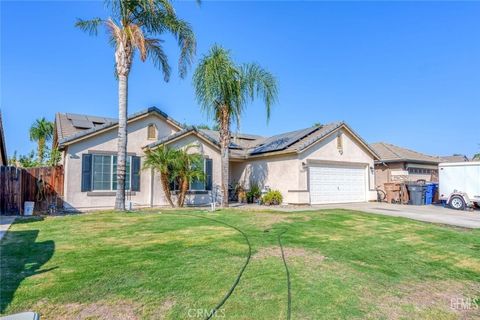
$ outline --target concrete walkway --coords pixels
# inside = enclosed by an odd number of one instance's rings
[[[300,206],[281,206],[269,207],[254,205],[243,205],[237,206],[237,208],[248,209],[270,209],[278,211],[292,212],[310,210],[335,209],[343,209],[359,211],[376,214],[399,217],[403,217],[415,220],[434,223],[449,225],[468,228],[480,228],[480,210],[468,211],[459,211],[437,205],[427,205],[423,206],[403,205],[372,202],[367,203],[356,203],[340,204],[322,205]]]
[[[15,216],[0,216],[0,241],[6,233],[8,229],[9,229],[11,225],[17,217]]]

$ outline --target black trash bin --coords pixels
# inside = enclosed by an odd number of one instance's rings
[[[425,185],[417,184],[408,184],[407,189],[408,187],[410,201],[409,199],[409,204],[414,205],[424,205],[425,203],[425,197],[426,187]]]

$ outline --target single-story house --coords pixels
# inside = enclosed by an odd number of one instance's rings
[[[6,148],[6,144],[3,127],[1,111],[0,114],[0,166],[3,165],[7,165],[8,163],[7,153]]]
[[[312,204],[354,202],[363,202],[375,199],[374,162],[380,159],[368,144],[343,121],[326,125],[311,127],[268,137],[246,134],[233,134],[230,149],[230,182],[232,186],[238,183],[248,189],[251,183],[256,183],[262,188],[267,187],[278,190],[282,193],[285,203],[298,204]],[[204,168],[207,178],[206,182],[192,182],[186,203],[192,205],[204,205],[210,203],[212,194],[220,184],[220,153],[218,132],[194,127],[185,127],[157,108],[153,107],[131,115],[128,120],[127,200],[131,200],[136,207],[160,206],[167,205],[158,175],[150,170],[142,170],[143,157],[146,150],[165,145],[175,148],[194,146],[190,149],[203,155],[205,159]],[[110,208],[114,206],[116,183],[117,120],[102,117],[63,113],[57,113],[55,120],[54,145],[62,151],[62,160],[65,174],[64,199],[67,208],[77,209]]]
[[[424,180],[427,182],[434,182],[438,181],[438,164],[442,162],[440,158],[417,152],[412,150],[387,143],[381,142],[369,145],[381,157],[375,161],[375,168],[376,186],[383,190],[385,183],[403,181],[411,181]]]

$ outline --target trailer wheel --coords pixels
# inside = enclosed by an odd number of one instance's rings
[[[451,208],[458,210],[464,210],[465,208],[465,203],[462,197],[460,196],[453,196],[450,200],[449,204]]]

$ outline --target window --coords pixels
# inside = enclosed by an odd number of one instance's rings
[[[131,180],[131,156],[127,156],[126,167],[125,188],[125,190],[130,190]],[[112,171],[112,190],[116,190],[117,188],[117,156],[113,156],[112,159],[112,166],[113,164]]]
[[[200,164],[205,173],[205,181],[194,180],[190,181],[189,190],[192,191],[203,191],[212,190],[212,180],[213,164],[212,159],[210,159],[206,158]],[[179,185],[178,181],[172,181],[170,184],[170,190],[173,191],[178,191],[179,189]]]
[[[206,181],[201,181],[194,179],[190,182],[189,190],[196,191],[205,191]],[[202,168],[201,168],[205,173],[205,160],[204,160],[199,164]]]
[[[113,191],[117,189],[117,158],[116,154],[100,154],[84,153],[82,157],[81,186],[81,192],[98,191]],[[141,177],[140,173],[141,167],[141,158],[137,156],[127,156],[126,163],[126,179],[125,184],[126,190],[135,191],[140,191],[140,181]]]
[[[430,174],[434,171],[433,169],[419,168],[409,167],[408,170],[409,174]]]
[[[92,190],[106,191],[115,190],[117,189],[117,155],[93,155],[92,178]],[[125,189],[130,191],[131,179],[131,156],[127,156],[126,167],[126,174]]]
[[[156,124],[149,124],[147,130],[147,139],[152,140],[156,140],[157,138],[157,129],[155,125]]]
[[[111,190],[112,176],[112,156],[94,155],[93,158],[93,190]]]

